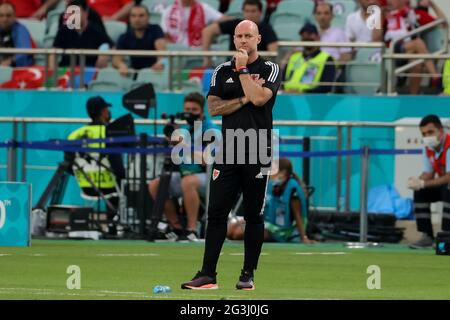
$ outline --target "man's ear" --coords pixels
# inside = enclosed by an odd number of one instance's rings
[[[261,40],[262,39],[260,33],[258,36],[258,40],[257,44],[260,44]]]

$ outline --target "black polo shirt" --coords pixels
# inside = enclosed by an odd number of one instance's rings
[[[260,44],[258,46],[258,51],[268,51],[268,44],[278,41],[277,35],[270,24],[263,22],[261,22],[258,26],[260,33],[262,37]],[[234,33],[236,26],[244,19],[232,19],[234,20],[229,20],[218,23],[222,34],[226,34],[230,35],[229,50],[233,51],[236,49],[233,40]]]
[[[146,29],[143,38],[137,38],[135,34],[134,30],[130,29],[125,33],[120,36],[117,43],[117,49],[122,50],[156,50],[155,45],[155,41],[161,38],[164,38],[164,34],[160,26],[155,24],[149,24]],[[130,57],[131,63],[131,67],[134,69],[139,69],[151,67],[156,61],[156,57]]]
[[[270,135],[273,121],[272,111],[274,106],[278,90],[281,83],[281,75],[278,64],[266,60],[260,57],[252,63],[247,65],[252,78],[265,80],[263,87],[269,88],[273,93],[271,99],[263,106],[255,106],[253,103],[249,102],[233,113],[222,117],[222,127],[223,139],[226,144],[226,129],[241,129],[245,131],[249,129],[267,129],[267,134]],[[224,100],[236,99],[245,95],[239,78],[239,74],[235,71],[231,61],[227,61],[216,68],[212,76],[210,89],[208,95],[216,96]],[[271,139],[269,139],[267,146],[271,146]],[[246,151],[249,149],[247,145]]]
[[[80,34],[77,30],[67,28],[65,25],[59,28],[58,32],[54,41],[53,48],[71,49],[92,49],[97,50],[103,44],[109,44],[110,48],[113,47],[113,42],[105,32],[96,24],[88,23],[86,30]],[[96,64],[97,56],[86,56],[86,66],[94,67]],[[64,54],[59,66],[70,66],[70,56]],[[76,65],[79,65],[79,58],[77,55]]]

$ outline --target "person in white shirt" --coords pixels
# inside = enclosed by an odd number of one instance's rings
[[[194,48],[201,47],[202,31],[204,27],[213,22],[226,20],[228,18],[212,7],[210,5],[197,0],[176,0],[173,4],[165,9],[162,14],[161,21],[161,27],[166,36],[167,40],[171,43],[180,44]]]
[[[340,28],[336,27],[332,27],[331,24],[333,17],[333,5],[329,3],[324,2],[320,2],[315,5],[314,12],[314,16],[317,23],[319,27],[320,39],[321,42],[348,42],[348,39],[344,31]],[[327,52],[338,62],[343,62],[351,60],[352,56],[351,52],[352,52],[351,48],[343,48],[323,47],[322,50]]]
[[[352,13],[347,16],[345,29],[346,35],[349,40],[353,42],[365,42],[382,41],[382,32],[377,29],[370,30],[367,25],[367,20],[370,15],[368,8],[372,5],[379,5],[379,0],[359,0],[360,5],[360,9]]]

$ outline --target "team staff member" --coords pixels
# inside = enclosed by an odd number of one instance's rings
[[[418,177],[410,177],[408,181],[408,187],[414,191],[414,211],[418,231],[423,233],[422,238],[417,242],[409,246],[414,249],[427,248],[431,248],[434,243],[434,238],[431,218],[430,203],[439,201],[443,201],[442,231],[450,231],[450,192],[449,188],[450,178],[450,161],[446,161],[450,156],[450,134],[445,133],[440,119],[435,115],[428,115],[422,119],[419,126],[423,137],[424,147],[423,155],[424,159],[424,166],[423,173]]]
[[[265,194],[269,172],[263,172],[266,167],[270,168],[270,163],[264,166],[261,162],[256,164],[239,164],[219,163],[216,156],[210,187],[210,193],[208,213],[208,223],[205,242],[205,249],[202,268],[192,280],[181,285],[182,289],[218,289],[216,278],[216,267],[222,246],[226,236],[228,215],[237,197],[239,191],[243,191],[244,218],[246,222],[246,227],[244,239],[244,265],[236,289],[254,290],[253,278],[260,254],[264,236],[264,221],[262,213],[264,208]],[[232,61],[225,62],[216,68],[211,81],[211,85],[208,97],[208,109],[212,116],[222,116],[222,132],[225,146],[228,142],[225,133],[227,129],[236,130],[241,129],[245,131],[251,129],[258,131],[264,129],[270,131],[272,127],[272,111],[280,84],[279,68],[277,64],[265,60],[260,57],[257,50],[257,45],[262,41],[257,25],[249,20],[245,20],[237,25],[234,35],[234,41],[237,51]],[[251,145],[238,152],[249,154]],[[236,149],[232,155],[236,157]],[[266,145],[271,145],[269,140]]]

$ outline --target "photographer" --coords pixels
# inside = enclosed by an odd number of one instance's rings
[[[167,218],[174,232],[177,236],[179,241],[198,241],[198,235],[196,231],[197,227],[198,213],[200,206],[200,194],[205,195],[207,181],[205,165],[195,164],[199,161],[192,161],[192,164],[180,164],[178,172],[173,172],[170,182],[169,193],[169,200],[166,201],[164,211]],[[193,92],[185,96],[183,106],[184,116],[189,126],[188,130],[191,137],[191,143],[193,146],[195,139],[202,139],[203,133],[209,129],[216,128],[212,122],[205,117],[204,110],[205,99],[201,93]],[[184,207],[187,215],[187,223],[186,230],[184,230],[178,219],[175,202],[172,200],[183,196]],[[156,178],[149,183],[149,190],[154,201],[158,192],[160,178]],[[173,124],[168,124],[164,130],[165,135],[170,139],[171,134],[178,127]],[[201,130],[194,131],[194,121],[201,121]]]

